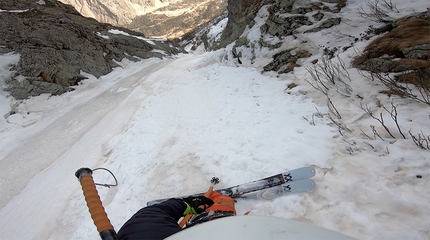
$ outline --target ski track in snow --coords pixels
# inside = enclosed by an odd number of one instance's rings
[[[8,204],[1,211],[2,226],[7,226],[3,221],[14,224],[21,222],[17,227],[9,228],[12,232],[7,239],[14,239],[16,231],[22,233],[22,238],[30,238],[42,234],[39,239],[44,239],[49,235],[49,231],[43,230],[45,226],[53,225],[58,216],[53,216],[37,222],[30,221],[28,222],[22,221],[22,217],[28,215],[26,207],[37,206],[38,214],[43,217],[43,213],[62,211],[70,193],[66,191],[62,194],[57,194],[72,183],[72,189],[76,189],[76,178],[67,169],[77,169],[83,166],[90,166],[102,164],[105,159],[103,155],[103,144],[114,136],[125,130],[127,123],[139,105],[141,99],[145,97],[146,91],[140,91],[137,97],[135,92],[137,88],[142,88],[142,79],[151,72],[169,63],[169,60],[161,63],[154,64],[132,75],[119,79],[115,85],[94,97],[88,99],[72,109],[42,130],[24,142],[1,161],[4,167],[0,169],[2,176],[1,192],[6,194],[2,194],[2,205],[6,204],[12,196],[17,196],[11,202],[18,201],[16,205]]]
[[[2,195],[0,206],[4,206],[10,199],[6,198],[16,196],[34,176],[50,165],[68,151],[70,147],[77,143],[91,130],[96,127],[105,119],[110,119],[119,112],[121,112],[122,119],[118,118],[118,122],[127,123],[128,119],[133,113],[134,108],[128,104],[127,108],[121,108],[121,106],[136,86],[137,82],[141,80],[143,74],[148,73],[148,68],[126,78],[121,79],[114,87],[82,103],[47,126],[36,135],[26,140],[9,154],[2,159],[2,167],[0,171],[2,178],[1,193],[7,193]],[[105,134],[112,134],[102,130],[98,133],[102,136]],[[155,70],[157,66],[151,66],[151,71]],[[7,183],[13,182],[15,184],[3,184],[3,181]],[[119,91],[116,89],[127,89]],[[123,109],[123,111],[117,111],[119,109]]]

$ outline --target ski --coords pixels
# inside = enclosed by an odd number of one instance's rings
[[[296,169],[292,170],[261,179],[251,182],[238,185],[232,187],[215,190],[224,195],[229,196],[233,198],[238,198],[245,194],[278,186],[286,186],[285,189],[282,189],[283,192],[288,192],[288,186],[294,186],[292,185],[285,185],[285,184],[294,182],[300,180],[304,180],[313,177],[316,173],[314,167],[303,167]],[[166,199],[161,199],[150,201],[146,204],[149,206],[162,202],[171,198],[164,198]],[[204,193],[195,194],[180,197],[178,198],[182,198],[190,196],[200,196]],[[299,189],[298,187],[293,189]],[[293,190],[289,190],[290,192]]]
[[[275,188],[277,191],[278,189],[278,194],[293,193],[295,193],[309,191],[315,188],[316,184],[314,180],[310,179],[302,179],[304,180],[300,180],[287,183],[281,185],[276,187],[272,187]]]
[[[299,180],[290,182],[277,186],[271,188],[265,189],[257,193],[257,198],[269,200],[271,200],[280,195],[291,193],[297,193],[309,191],[315,188],[316,184],[313,179],[301,179],[303,180]]]

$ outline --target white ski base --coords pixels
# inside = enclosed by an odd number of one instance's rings
[[[336,239],[341,240],[350,240],[355,239],[343,234],[309,224],[297,221],[280,218],[263,216],[237,216],[233,217],[227,217],[211,221],[186,229],[167,238],[169,240],[188,240],[192,239],[219,240],[220,238],[225,239],[263,239],[267,240],[272,239],[282,239],[286,240],[291,239],[328,239],[332,240]]]

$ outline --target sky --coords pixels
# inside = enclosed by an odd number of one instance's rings
[[[306,46],[314,56],[299,61],[302,66],[287,74],[261,73],[262,67],[270,61],[274,50],[242,48],[242,66],[231,55],[232,46],[213,52],[205,52],[201,47],[192,53],[157,59],[149,59],[138,62],[123,60],[113,72],[99,78],[83,72],[86,77],[73,91],[59,96],[43,95],[24,100],[15,100],[2,90],[0,94],[0,157],[1,169],[0,225],[3,239],[99,239],[98,234],[88,212],[79,183],[73,173],[81,167],[106,168],[112,171],[118,180],[118,187],[97,188],[109,218],[116,230],[150,200],[207,191],[213,176],[221,179],[216,188],[232,186],[304,166],[314,166],[316,188],[309,192],[279,196],[273,200],[257,199],[239,199],[235,206],[239,216],[250,210],[251,215],[273,216],[309,223],[361,239],[430,239],[430,192],[429,188],[430,166],[430,152],[418,148],[410,138],[402,139],[388,113],[380,107],[397,106],[399,124],[405,132],[430,134],[430,106],[408,99],[380,94],[385,88],[381,83],[369,81],[350,66],[351,59],[376,37],[354,43],[354,47],[339,52],[339,57],[331,60],[336,64],[344,63],[349,76],[344,82],[352,89],[347,95],[339,94],[340,85],[334,86],[327,94],[342,118],[336,118],[327,105],[327,96],[316,90],[307,82],[313,80],[306,68],[312,60],[322,58],[322,48],[348,46],[353,38],[365,31],[372,22],[359,16],[360,1],[350,1],[340,14],[343,20],[336,28],[285,39],[282,49]],[[427,1],[394,1],[400,13],[390,11],[390,16],[401,17],[426,9]],[[10,66],[20,61],[17,53],[0,55],[0,86],[5,87],[4,79],[14,73]],[[259,28],[269,14],[264,6],[255,19],[257,24],[244,32],[250,42],[259,42]],[[382,113],[395,138],[385,133],[383,127],[359,107],[370,106],[377,114]],[[93,175],[96,182],[113,183],[114,179],[107,172],[95,171]],[[209,32],[215,38],[225,25],[224,20]],[[370,125],[375,127],[381,138],[374,137]],[[279,40],[267,37],[266,41],[274,43]],[[297,87],[289,88],[293,82]]]

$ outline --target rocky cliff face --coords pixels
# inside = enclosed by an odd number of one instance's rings
[[[200,45],[204,41],[213,43],[206,45],[207,49],[217,49],[222,48],[236,41],[236,46],[241,46],[249,44],[246,39],[247,37],[243,35],[246,28],[252,28],[255,24],[255,18],[263,6],[267,7],[269,14],[265,22],[260,28],[261,36],[268,35],[279,38],[291,36],[295,33],[297,29],[305,25],[313,27],[306,32],[316,32],[340,24],[341,19],[333,16],[337,13],[346,5],[346,0],[324,0],[318,1],[302,0],[228,0],[228,21],[218,41],[211,41],[207,39],[207,35],[208,31],[203,28],[198,32],[193,32],[191,36],[187,36],[183,39],[190,41],[194,41],[194,46]],[[198,37],[193,39],[194,35]]]
[[[255,16],[261,7],[266,4],[271,4],[275,3],[275,0],[228,0],[228,22],[226,27],[221,37],[221,42],[217,47],[219,48],[224,47],[230,43],[238,39],[243,32],[246,26],[250,25],[252,27]]]
[[[18,99],[25,98],[43,93],[60,94],[71,89],[70,87],[76,84],[84,78],[79,71],[83,71],[92,74],[97,77],[108,73],[117,65],[114,61],[121,61],[124,57],[135,61],[139,58],[162,57],[184,51],[179,47],[171,47],[173,43],[161,41],[145,41],[145,35],[125,29],[112,26],[108,24],[102,24],[93,19],[83,17],[71,5],[66,5],[55,0],[47,0],[36,2],[32,0],[1,0],[0,7],[3,11],[0,14],[0,54],[13,51],[22,54],[16,69],[16,76],[6,80],[11,95]]]
[[[96,0],[92,1],[82,0],[61,0],[62,2],[74,6],[82,15],[93,18],[101,22],[107,23],[128,28],[142,33],[151,37],[165,37],[170,39],[179,37],[191,31],[197,27],[208,22],[217,16],[221,15],[226,9],[227,4],[227,0],[132,0],[128,1],[118,0]]]

